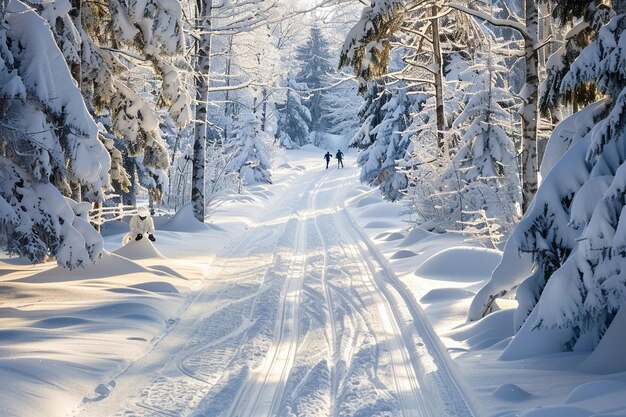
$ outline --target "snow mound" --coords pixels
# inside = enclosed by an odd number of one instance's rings
[[[183,279],[187,280],[187,278],[182,275],[174,270],[174,269],[165,265],[149,265],[149,268],[152,269],[160,271],[172,276]]]
[[[490,277],[492,272],[501,260],[501,252],[482,248],[464,247],[453,247],[437,253],[428,259],[415,271],[415,275],[424,278],[462,282],[472,282],[481,281]]]
[[[182,207],[169,222],[165,223],[160,230],[186,232],[201,232],[210,229],[207,225],[195,219],[192,205],[191,203]]]
[[[420,302],[426,304],[430,304],[438,302],[447,301],[458,300],[471,297],[475,295],[474,292],[459,288],[441,288],[437,289],[433,289],[420,298]]]
[[[58,329],[90,323],[92,321],[82,318],[78,317],[64,316],[59,317],[53,317],[34,322],[31,326],[36,328],[53,329]]]
[[[161,293],[177,294],[180,292],[171,284],[166,282],[158,281],[153,282],[147,282],[134,285],[130,286],[130,288],[134,288],[150,292]]]
[[[389,222],[383,221],[373,221],[368,223],[363,227],[368,228],[391,228],[395,226],[394,224]]]
[[[394,204],[395,203],[381,202],[379,201],[378,203],[369,205],[368,208],[364,209],[361,215],[362,217],[379,218],[393,218],[399,210]]]
[[[153,258],[166,259],[147,238],[145,238],[139,241],[134,241],[132,240],[127,244],[113,252],[116,255],[132,260],[137,260]]]
[[[520,417],[589,417],[594,414],[588,410],[577,407],[565,406],[548,406],[524,412]]]
[[[108,253],[104,253],[101,259],[95,264],[84,267],[71,270],[65,269],[61,267],[57,267],[23,278],[16,280],[17,282],[30,283],[53,283],[105,278],[122,275],[147,272],[158,275],[167,275],[161,272],[150,270],[141,266],[129,259],[115,254]]]
[[[383,239],[391,234],[388,232],[384,232],[379,234],[373,239],[378,240]]]
[[[379,198],[372,196],[367,196],[365,197],[360,199],[353,205],[358,208],[367,206],[372,204],[379,203],[381,202],[380,198]]]
[[[291,169],[292,167],[292,165],[287,162],[284,163],[278,166],[278,168],[287,169]]]
[[[391,233],[383,240],[388,241],[392,241],[399,240],[405,238],[405,235],[401,234],[403,233],[396,232],[395,233]]]
[[[626,383],[621,381],[611,380],[599,380],[584,384],[574,389],[566,399],[565,398],[564,404],[569,404],[586,401],[592,399],[621,391],[626,392]]]
[[[415,244],[428,237],[436,235],[436,234],[425,230],[419,227],[416,227],[409,232],[401,243],[403,247],[404,246],[410,246]]]
[[[514,326],[513,321],[514,309],[507,309],[494,312],[479,321],[467,323],[452,331],[447,335],[452,339],[458,341],[464,341],[470,346],[475,349],[484,349],[492,346],[514,335]]]
[[[626,370],[626,357],[624,354],[624,347],[626,343],[626,335],[624,331],[626,327],[626,309],[620,308],[612,323],[609,327],[599,343],[594,350],[581,365],[582,370],[592,373],[602,373],[607,374],[619,372]]]
[[[518,386],[514,384],[503,384],[494,390],[491,395],[499,399],[512,402],[518,402],[525,401],[534,396]]]
[[[401,250],[395,253],[389,258],[393,260],[400,259],[405,259],[410,257],[417,256],[417,253],[407,250]]]

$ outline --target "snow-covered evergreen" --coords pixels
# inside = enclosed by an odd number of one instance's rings
[[[61,265],[72,267],[95,261],[102,250],[102,239],[89,224],[82,206],[78,208],[77,203],[65,197],[73,194],[70,184],[79,188],[84,199],[94,202],[101,202],[110,183],[111,157],[98,137],[98,127],[90,115],[63,56],[45,20],[25,4],[16,0],[0,3],[0,97],[2,115],[0,125],[0,222],[3,232],[0,237],[0,248],[38,262],[54,256]]]
[[[251,185],[261,183],[271,183],[271,175],[269,171],[271,164],[269,158],[269,150],[268,143],[271,139],[267,133],[261,130],[261,123],[256,114],[252,113],[243,113],[238,116],[234,137],[229,140],[226,144],[225,150],[229,160],[226,166],[226,172],[231,173],[238,173],[244,185]]]
[[[471,221],[475,215],[484,212],[488,218],[495,218],[505,227],[503,231],[506,236],[517,220],[520,201],[520,188],[517,159],[512,139],[511,116],[511,108],[514,102],[510,93],[505,90],[506,85],[504,75],[507,70],[502,64],[497,62],[490,48],[482,54],[482,59],[465,71],[475,75],[473,89],[475,90],[463,110],[451,126],[461,134],[461,145],[452,162],[448,172],[444,175],[444,179],[457,183],[460,205],[456,210],[464,213],[463,222]]]
[[[597,89],[609,98],[591,105],[567,119],[566,126],[558,131],[560,145],[553,149],[560,154],[567,145],[564,136],[569,136],[571,146],[553,166],[539,190],[531,209],[517,228],[504,253],[505,262],[518,266],[523,273],[508,277],[500,271],[509,268],[504,263],[494,272],[491,282],[477,295],[469,319],[477,318],[488,309],[490,299],[518,285],[517,297],[520,304],[516,322],[521,329],[509,348],[506,356],[511,358],[558,351],[563,349],[588,350],[596,347],[625,302],[624,291],[625,286],[620,273],[624,255],[623,191],[625,187],[623,177],[625,158],[622,151],[625,134],[624,112],[626,92],[624,70],[625,50],[622,46],[626,31],[626,10],[617,9],[618,14],[599,30],[596,39],[584,48],[563,79],[561,87],[565,94],[586,83],[596,83]],[[519,250],[532,255],[534,265],[520,258]]]
[[[295,78],[297,82],[306,86],[306,90],[302,91],[309,96],[305,99],[305,104],[309,110],[310,114],[310,131],[325,131],[326,127],[324,122],[323,113],[323,109],[324,91],[319,90],[329,84],[328,76],[333,72],[332,57],[329,47],[329,43],[324,37],[319,27],[312,27],[310,33],[310,35],[306,42],[297,49],[296,60],[300,63],[301,67]]]
[[[399,166],[398,160],[407,160],[409,155],[407,151],[411,143],[410,137],[405,131],[410,122],[411,115],[413,111],[411,102],[406,93],[406,89],[398,89],[388,102],[384,104],[380,110],[384,115],[380,123],[368,132],[374,137],[373,143],[359,154],[357,161],[361,168],[361,181],[379,187],[384,197],[392,201],[402,198],[403,192],[407,186],[407,179],[406,174]],[[364,126],[368,124],[367,119]]]
[[[277,131],[277,136],[281,145],[287,149],[291,149],[299,147],[308,143],[309,139],[309,127],[311,123],[311,115],[308,108],[302,103],[299,93],[302,89],[302,86],[297,84],[293,78],[289,77],[287,81],[287,87],[286,100],[283,104],[277,102],[276,107],[278,112]]]

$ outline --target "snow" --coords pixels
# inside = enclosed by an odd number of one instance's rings
[[[120,248],[125,223],[118,222],[105,229],[105,254],[99,263],[67,272],[50,263],[31,266],[16,258],[0,258],[0,411],[12,416],[188,415],[193,416],[261,415],[296,416],[358,415],[421,416],[626,416],[626,373],[609,365],[618,363],[624,341],[618,325],[610,328],[595,356],[580,351],[506,361],[498,360],[508,348],[514,328],[513,300],[497,300],[497,311],[481,320],[465,322],[472,298],[490,276],[503,255],[498,251],[484,248],[456,233],[435,234],[412,226],[402,204],[385,202],[379,191],[359,185],[354,153],[347,153],[346,168],[324,170],[323,150],[307,146],[286,153],[286,161],[272,171],[273,184],[257,185],[232,198],[219,197],[206,225],[195,221],[188,206],[171,218],[155,217],[156,243],[143,239]]]

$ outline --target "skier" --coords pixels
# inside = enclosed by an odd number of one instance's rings
[[[324,156],[324,158],[326,161],[326,169],[328,169],[329,163],[332,156],[328,150],[327,152]]]
[[[140,206],[137,210],[137,214],[132,217],[130,221],[130,239],[134,238],[137,241],[141,240],[147,234],[148,239],[153,242],[155,241],[154,232],[155,232],[154,225],[153,221],[150,215],[148,208],[145,206]]]
[[[343,155],[344,155],[340,149],[339,149],[336,154],[336,158],[338,162],[338,168],[341,166],[342,169],[344,167],[343,162]]]

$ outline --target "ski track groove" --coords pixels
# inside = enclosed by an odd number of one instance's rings
[[[335,315],[335,310],[332,297],[328,283],[327,271],[328,267],[328,246],[319,225],[316,194],[312,200],[313,220],[316,232],[322,245],[323,260],[323,264],[320,281],[324,292],[324,296],[326,304],[326,309],[328,313],[327,317],[331,327],[330,338],[327,334],[331,359],[329,362],[330,382],[331,391],[330,400],[330,416],[336,416],[336,400],[339,387],[339,376],[337,372],[337,365],[340,359],[340,347],[337,343],[337,327]],[[319,183],[322,184],[329,176],[331,172],[327,172]]]
[[[251,372],[244,385],[240,390],[228,414],[229,417],[239,417],[248,416],[255,417],[272,416],[274,411],[286,384],[296,356],[299,338],[299,313],[305,278],[307,270],[307,220],[300,215],[300,210],[291,215],[298,219],[295,242],[295,247],[292,261],[279,308],[280,319],[276,324],[274,340],[260,368]],[[309,195],[305,209],[311,208],[322,181],[318,178],[317,183],[313,190],[308,191]],[[269,386],[268,382],[272,378],[278,381]],[[278,373],[279,379],[275,378]],[[286,348],[282,347],[286,343]]]

